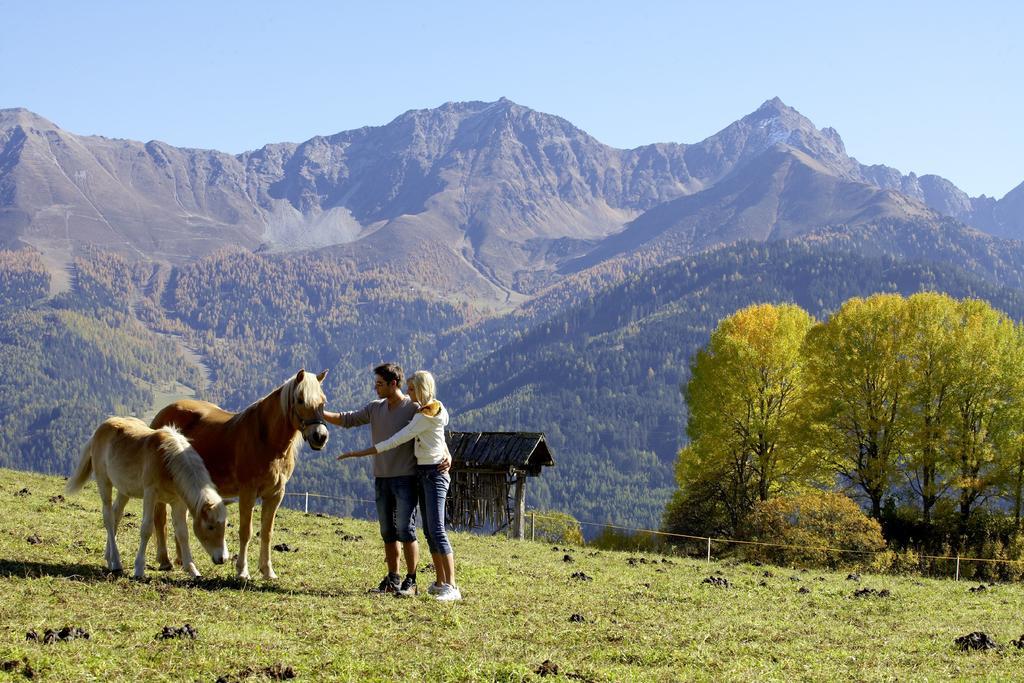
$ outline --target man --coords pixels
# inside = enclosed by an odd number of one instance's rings
[[[413,442],[408,442],[373,456],[376,509],[384,546],[387,575],[373,592],[390,593],[405,597],[416,595],[416,574],[419,556],[414,515],[418,504],[418,495]],[[360,410],[336,413],[325,411],[324,418],[332,424],[346,428],[369,424],[371,429],[371,438],[374,444],[389,438],[406,426],[420,407],[401,391],[405,375],[401,367],[393,363],[385,363],[373,369],[375,392],[379,398]],[[407,573],[403,581],[399,574],[399,543],[404,557]],[[438,466],[445,472],[450,465],[450,459]]]

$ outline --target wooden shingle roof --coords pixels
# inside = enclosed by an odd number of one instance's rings
[[[451,432],[446,432],[446,439],[455,467],[494,471],[513,469],[526,471],[530,476],[538,476],[543,466],[553,466],[554,462],[543,433],[523,432]]]

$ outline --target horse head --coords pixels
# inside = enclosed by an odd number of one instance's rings
[[[294,427],[302,433],[303,438],[313,450],[322,450],[328,441],[329,435],[326,421],[323,414],[326,398],[321,385],[327,374],[327,369],[316,375],[299,370],[295,378],[286,388],[289,417]]]
[[[231,557],[225,539],[225,530],[227,519],[226,503],[217,496],[213,496],[202,502],[193,517],[193,531],[203,547],[209,554],[214,564],[222,564]]]

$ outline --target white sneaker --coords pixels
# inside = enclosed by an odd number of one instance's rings
[[[435,598],[439,601],[458,601],[462,599],[461,591],[456,587],[449,584],[443,584]]]
[[[432,582],[427,589],[428,594],[433,595],[437,595],[441,593],[443,589],[444,584],[439,584],[435,582]]]

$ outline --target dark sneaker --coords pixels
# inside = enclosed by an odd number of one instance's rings
[[[413,597],[417,595],[417,586],[415,577],[407,575],[403,581],[395,594],[396,597]]]
[[[388,574],[380,583],[377,588],[368,590],[369,593],[379,594],[397,593],[400,587],[399,575],[395,574]]]

